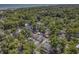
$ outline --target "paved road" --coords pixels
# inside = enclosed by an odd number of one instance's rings
[[[33,51],[37,54],[38,54],[40,53],[36,50],[38,49],[45,43],[49,40],[46,38],[38,45],[38,47]]]

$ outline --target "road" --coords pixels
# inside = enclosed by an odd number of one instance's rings
[[[40,53],[37,51],[42,45],[48,41],[48,39],[46,37],[38,46],[34,51],[37,55],[38,54]]]

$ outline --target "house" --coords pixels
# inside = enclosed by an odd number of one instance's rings
[[[46,29],[44,35],[47,39],[48,38],[50,34],[50,30],[48,29]]]
[[[31,31],[32,31],[32,26],[30,24],[26,23],[25,24],[25,28]]]
[[[79,38],[79,32],[77,32],[76,34],[75,32],[75,37]]]
[[[12,36],[17,37],[20,33],[22,29],[18,28],[17,27],[16,31],[15,31],[10,35],[14,35]]]
[[[57,34],[59,38],[60,39],[65,38],[65,33],[66,35],[65,31],[61,30],[61,31],[57,33]]]
[[[79,48],[79,44],[75,46],[77,47],[75,48]]]

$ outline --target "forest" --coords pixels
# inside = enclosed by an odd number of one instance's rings
[[[57,7],[57,6],[37,7],[25,8],[9,9],[4,10],[0,10],[0,54],[78,54],[79,52],[79,6],[78,8],[79,4],[76,8],[75,6],[69,7],[68,5],[64,7],[60,6]]]

